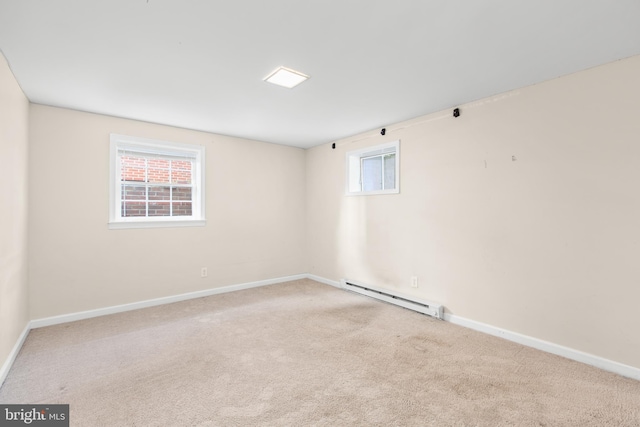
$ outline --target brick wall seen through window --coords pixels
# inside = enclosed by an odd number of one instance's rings
[[[120,155],[121,167],[121,217],[192,216],[192,162],[185,160],[165,159],[131,155]]]

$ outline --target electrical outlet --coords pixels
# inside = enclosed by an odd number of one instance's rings
[[[411,279],[411,287],[416,288],[418,288],[418,277],[416,276],[412,276]]]
[[[204,268],[201,268],[201,277],[203,278],[207,277],[208,273],[208,271],[206,267],[202,267]]]

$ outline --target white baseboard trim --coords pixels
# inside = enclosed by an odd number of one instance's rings
[[[640,380],[640,369],[577,350],[525,335],[503,329],[490,325],[461,317],[456,315],[445,313],[444,320],[457,325],[498,337],[520,344],[579,362],[629,378]]]
[[[32,320],[31,323],[31,328],[37,328],[55,325],[80,320],[134,310],[172,303],[192,299],[236,291],[307,278],[306,274],[295,275],[282,277],[215,288],[171,296],[158,298],[120,305],[50,317]]]
[[[251,282],[227,286],[154,299],[120,305],[50,317],[31,320],[26,326],[0,370],[0,386],[2,385],[12,366],[30,330],[43,327],[96,317],[139,309],[192,299],[247,289],[308,278],[311,278],[306,274],[294,275]]]
[[[310,274],[294,275],[210,289],[115,306],[32,320],[26,326],[0,370],[0,386],[2,385],[30,330],[37,328],[128,311],[208,296],[302,279],[309,279],[338,288],[342,288],[340,282]],[[444,320],[454,324],[502,338],[527,346],[583,363],[630,378],[640,381],[640,369],[539,339],[506,330],[451,314],[445,312]]]
[[[340,288],[342,288],[341,282],[328,279],[318,276],[312,274],[308,274],[307,273],[306,278],[325,284],[335,287]]]
[[[0,387],[3,384],[16,358],[22,347],[31,328],[30,322],[29,321],[19,336],[15,344],[4,363],[0,369]]]

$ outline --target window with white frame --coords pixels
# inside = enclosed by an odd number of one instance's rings
[[[110,207],[109,228],[129,228],[191,226],[201,226],[205,224],[204,207],[204,147],[199,145],[182,144],[121,135],[111,134],[110,197]]]
[[[390,194],[395,193],[399,193],[399,141],[396,141],[363,149],[347,152],[347,195]]]

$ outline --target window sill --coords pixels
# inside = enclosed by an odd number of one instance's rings
[[[354,192],[346,192],[345,196],[360,196],[377,195],[398,194],[400,193],[399,189],[393,189],[389,190],[368,191]]]
[[[206,220],[169,220],[171,221],[162,220],[160,221],[128,221],[108,222],[108,229],[131,229],[154,228],[168,228],[191,227],[202,227],[206,225]]]

